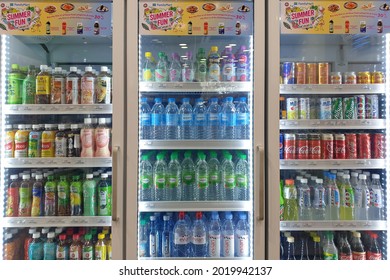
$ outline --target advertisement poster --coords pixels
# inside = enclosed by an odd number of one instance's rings
[[[281,1],[281,34],[365,34],[390,33],[390,2],[380,1],[287,1]]]
[[[140,21],[139,31],[141,35],[178,35],[182,36],[201,35],[251,35],[253,31],[253,3],[241,2],[199,2],[201,1],[185,2],[180,1],[174,2],[144,2],[140,1]]]
[[[69,2],[65,3],[57,2],[41,2],[37,1],[25,2],[0,2],[1,15],[0,24],[0,34],[15,35],[51,35],[56,36],[77,35],[92,36],[96,35],[105,36],[109,36],[112,34],[111,21],[111,4],[108,2],[103,3],[93,2],[84,3],[80,2]]]

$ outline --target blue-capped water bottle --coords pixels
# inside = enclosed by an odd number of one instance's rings
[[[193,119],[193,110],[192,105],[188,102],[190,102],[190,98],[183,98],[182,101],[183,102],[179,110],[179,135],[180,139],[192,139],[194,138]]]
[[[160,98],[155,98],[155,103],[151,111],[151,139],[163,139],[165,138],[164,113],[165,113],[164,106],[162,103],[162,99]]]
[[[246,97],[239,97],[239,102],[236,107],[237,115],[236,140],[237,139],[249,139],[249,131],[250,133],[249,126],[249,119],[250,115],[249,110],[247,105],[247,101]]]
[[[140,138],[143,139],[151,139],[151,109],[148,103],[147,102],[147,98],[143,98],[145,97],[141,98],[141,105],[140,103],[141,109],[140,107],[141,113],[141,125]]]
[[[193,110],[194,118],[195,138],[196,139],[207,139],[207,119],[206,117],[207,109],[202,98],[200,98],[196,100],[196,104]]]
[[[220,139],[221,137],[220,131],[221,121],[221,107],[218,103],[218,99],[216,98],[211,98],[210,100],[210,104],[207,110],[207,114],[208,132],[208,139]]]
[[[226,102],[222,108],[221,117],[222,139],[235,139],[235,131],[237,122],[236,121],[236,109],[233,103],[233,97],[226,97]]]
[[[166,135],[165,139],[174,140],[179,139],[179,128],[178,130],[179,122],[179,110],[175,102],[175,98],[169,98],[168,100],[168,104],[165,109],[165,122],[166,126],[165,131],[166,131]]]

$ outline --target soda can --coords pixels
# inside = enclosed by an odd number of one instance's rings
[[[295,63],[293,62],[283,62],[282,68],[282,72],[283,84],[295,84]]]
[[[295,63],[295,68],[296,80],[296,84],[306,84],[306,63],[302,62],[299,62]]]
[[[341,72],[331,72],[330,75],[330,84],[342,84],[342,77]]]
[[[330,98],[320,98],[320,119],[331,119],[332,117],[332,99]]]
[[[358,154],[358,158],[361,159],[371,159],[371,137],[369,133],[360,133],[358,134],[357,135],[357,144],[358,150],[357,148]]]
[[[296,159],[308,159],[308,138],[307,134],[297,134],[296,137]]]
[[[365,98],[365,107],[366,119],[378,119],[379,117],[379,100],[378,95],[367,95]]]
[[[299,98],[299,119],[310,119],[310,98]]]
[[[383,72],[376,71],[376,72],[371,73],[371,83],[374,84],[381,84],[385,83],[385,76]]]
[[[307,75],[306,78],[306,83],[309,84],[318,84],[318,76],[317,63],[307,63],[306,68]]]
[[[298,98],[287,98],[286,102],[287,110],[287,119],[290,120],[297,120],[298,118],[299,111],[298,104]]]
[[[366,115],[365,107],[366,109],[365,100],[365,96],[363,95],[358,95],[354,98],[356,98],[357,112],[357,119],[365,119]]]
[[[314,133],[308,135],[308,158],[311,159],[321,159],[321,139],[320,134],[314,134]]]
[[[334,149],[333,151],[334,143],[334,138],[332,134],[322,134],[321,137],[321,145],[322,159],[333,159],[334,157]]]
[[[344,119],[357,119],[357,110],[356,101],[355,97],[344,97],[343,100],[343,107]]]
[[[318,105],[318,101],[316,97],[310,97],[310,118],[313,119],[318,119],[318,109],[317,111]]]
[[[332,119],[343,119],[343,101],[341,97],[334,97],[336,98],[332,98]]]
[[[284,159],[295,159],[296,143],[296,138],[295,134],[284,134]]]
[[[357,83],[360,84],[370,84],[371,82],[371,76],[370,72],[366,71],[367,72],[358,72],[357,79]]]
[[[281,96],[280,98],[279,96],[279,101],[280,105],[279,109],[280,119],[285,119],[287,118],[286,101],[285,97]]]
[[[318,63],[318,84],[329,84],[329,63]]]
[[[348,159],[357,159],[357,137],[355,133],[347,133],[349,134],[345,134],[346,155],[345,158]]]
[[[343,77],[344,83],[345,84],[357,84],[357,77],[355,72],[345,72]]]
[[[280,141],[279,143],[280,155],[280,159],[284,159],[284,136],[281,132],[280,134],[280,138],[279,136]]]
[[[346,139],[344,134],[337,134],[335,135],[334,148],[334,158],[337,159],[345,159],[346,157]]]
[[[376,134],[372,134],[372,158],[375,159],[385,159],[386,153],[386,145],[385,134],[381,133],[374,133]]]

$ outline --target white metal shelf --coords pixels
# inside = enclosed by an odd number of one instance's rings
[[[8,158],[4,159],[4,167],[7,168],[60,168],[72,168],[95,167],[112,167],[112,158],[87,158],[65,157],[63,158]]]
[[[206,257],[202,258],[194,257],[139,257],[138,260],[251,260],[254,258],[248,257],[224,257],[216,258]]]
[[[140,201],[138,204],[138,208],[139,212],[150,212],[161,211],[174,212],[185,211],[189,212],[202,211],[210,212],[211,211],[252,211],[253,207],[253,203],[250,201]]]
[[[112,114],[112,104],[43,104],[28,104],[24,105],[4,105],[3,110],[6,115],[21,115],[19,114],[28,115],[48,115],[77,114],[77,115],[84,114]]]
[[[139,148],[142,150],[165,150],[169,149],[182,150],[192,150],[217,149],[219,150],[224,149],[245,150],[252,149],[251,140],[226,140],[220,139],[222,140],[139,140]]]
[[[111,226],[112,221],[111,216],[51,216],[46,217],[5,217],[1,218],[1,225],[4,227],[81,227],[88,226],[92,227]]]
[[[323,230],[330,230],[334,231],[343,230],[379,230],[383,231],[387,230],[387,221],[332,221],[326,220],[328,221],[280,221],[280,231],[300,231]]]
[[[386,129],[386,119],[370,119],[348,120],[329,120],[309,119],[306,120],[280,120],[280,129],[284,130],[289,129],[343,129],[347,130],[354,129]]]
[[[386,168],[386,159],[347,159],[343,160],[331,159],[317,159],[315,160],[311,159],[307,160],[299,160],[293,159],[295,160],[280,160],[280,169],[283,170],[308,169],[308,170],[323,169],[328,169],[332,168],[337,169],[382,169]]]
[[[188,92],[221,92],[219,93],[228,92],[247,92],[252,91],[252,82],[139,82],[139,92],[177,92],[181,93]]]
[[[322,84],[324,85],[310,84],[299,85],[295,84],[281,84],[280,87],[280,94],[314,94],[312,95],[321,94],[333,94],[337,95],[350,94],[381,94],[386,93],[385,84],[343,84],[339,85],[331,84]]]

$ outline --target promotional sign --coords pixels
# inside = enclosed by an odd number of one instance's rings
[[[384,1],[290,1],[281,1],[281,34],[359,34],[390,33],[390,1],[387,5]]]
[[[63,36],[70,35],[77,35],[92,36],[97,35],[108,36],[112,34],[111,21],[111,3],[84,3],[78,2],[74,3],[48,2],[33,2],[0,2],[1,15],[0,22],[0,34],[15,35],[59,35]]]
[[[225,2],[184,2],[180,1],[174,2],[144,2],[140,1],[140,22],[139,31],[141,35],[178,35],[182,36],[201,35],[251,35],[253,32],[253,3],[244,2],[240,3],[236,2],[231,3]]]

